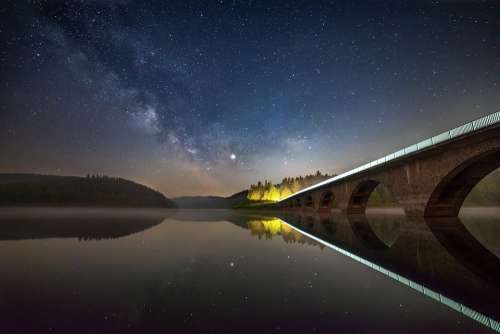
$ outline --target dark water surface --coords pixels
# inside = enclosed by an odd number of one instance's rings
[[[0,333],[7,333],[265,333],[491,333],[498,325],[495,319],[500,319],[500,210],[467,210],[459,219],[438,220],[410,219],[400,215],[372,214],[367,216],[266,214],[223,211],[177,211],[173,210],[4,208],[0,210]]]

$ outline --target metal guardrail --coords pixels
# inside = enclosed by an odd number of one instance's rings
[[[463,135],[474,132],[500,122],[500,111],[495,113],[494,113],[472,121],[424,140],[416,144],[409,146],[363,165],[321,182],[309,187],[305,188],[278,201],[281,202],[300,194],[333,182],[338,181],[347,177],[386,163],[392,160],[400,158],[448,141]]]
[[[399,282],[444,305],[464,315],[489,328],[496,332],[500,332],[500,322],[450,298],[396,273],[356,255],[344,249],[323,240],[288,223],[278,218],[282,223],[287,225],[293,229],[321,244],[348,257]]]

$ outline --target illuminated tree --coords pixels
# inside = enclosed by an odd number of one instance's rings
[[[247,197],[251,201],[277,201],[303,189],[306,187],[313,185],[330,177],[328,174],[322,174],[318,171],[314,174],[296,177],[295,178],[289,177],[284,178],[280,184],[273,185],[272,182],[265,180],[264,184],[260,181],[255,185],[251,185]]]
[[[280,188],[280,199],[284,198],[292,194],[292,192],[289,187],[288,185],[282,185]]]
[[[290,189],[292,193],[298,192],[302,187],[301,186],[299,182],[299,179],[297,178],[295,179],[294,179],[291,185]]]

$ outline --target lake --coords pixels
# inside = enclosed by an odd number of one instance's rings
[[[130,332],[153,333],[412,333],[489,333],[499,331],[500,307],[500,209],[467,209],[456,219],[425,220],[378,212],[362,216],[296,214],[210,210],[39,208],[3,208],[0,212],[0,322],[3,333],[117,333]]]

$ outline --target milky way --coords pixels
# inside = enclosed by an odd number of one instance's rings
[[[92,1],[7,1],[0,12],[0,172],[29,172],[79,175],[98,173],[126,177],[152,186],[171,196],[190,194],[231,194],[260,179],[278,181],[282,178],[317,171],[338,173],[446,129],[500,109],[500,3],[464,1],[366,2],[262,1]]]

